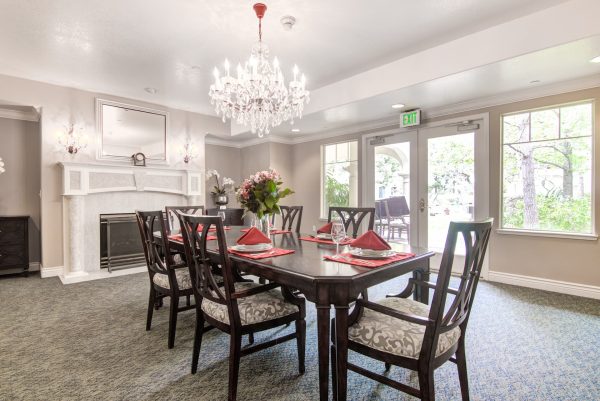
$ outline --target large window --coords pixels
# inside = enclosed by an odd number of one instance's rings
[[[504,115],[502,119],[503,141],[502,228],[524,230],[587,234],[593,233],[592,202],[593,109],[592,102],[586,102]]]
[[[330,206],[349,206],[354,207],[358,205],[358,141],[347,142],[325,145],[322,146],[322,188],[321,195],[322,203],[321,216],[326,217]]]

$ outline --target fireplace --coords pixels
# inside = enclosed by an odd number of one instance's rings
[[[100,214],[100,269],[106,268],[110,273],[114,270],[141,266],[145,264],[145,259],[140,235],[136,219],[135,213],[115,213],[113,214]]]

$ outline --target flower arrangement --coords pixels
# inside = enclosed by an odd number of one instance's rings
[[[2,158],[0,156],[0,174],[4,173],[5,171],[4,165],[5,167],[5,165]]]
[[[293,193],[290,188],[281,189],[282,182],[281,177],[274,169],[267,170],[258,172],[243,181],[237,192],[237,198],[240,204],[248,211],[252,212],[260,219],[269,214],[280,214],[278,203],[281,199]]]
[[[216,184],[211,192],[215,196],[225,195],[229,192],[233,192],[234,188],[234,182],[231,178],[225,177],[220,181],[220,175],[217,170],[208,170],[206,176],[206,180],[208,181],[213,178],[214,178]]]

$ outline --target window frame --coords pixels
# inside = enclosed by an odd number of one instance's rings
[[[500,157],[499,164],[499,173],[500,177],[499,194],[498,227],[495,233],[502,234],[519,235],[526,236],[584,240],[597,240],[598,238],[596,223],[596,167],[595,163],[596,155],[596,104],[595,99],[591,98],[528,109],[518,110],[500,114],[499,119],[499,153]],[[521,228],[504,228],[504,149],[505,145],[504,140],[504,118],[513,115],[521,114],[579,105],[590,104],[592,109],[591,114],[591,183],[590,191],[591,213],[591,233],[582,233],[546,230],[536,230]],[[560,119],[559,121],[559,131],[560,129]]]
[[[349,143],[355,142],[357,147],[357,151],[356,160],[349,160],[348,162],[357,162],[357,169],[359,166],[360,154],[359,143],[359,139],[351,139],[347,140],[342,140],[333,142],[329,142],[321,144],[320,149],[320,209],[319,220],[328,220],[328,211],[325,206],[325,193],[324,189],[325,179],[325,159],[326,155],[325,148],[328,146]],[[357,176],[357,187],[360,182],[358,174]],[[358,189],[357,197],[360,192]]]

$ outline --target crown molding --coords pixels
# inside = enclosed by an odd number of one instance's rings
[[[4,118],[11,119],[27,121],[38,122],[39,120],[39,114],[35,111],[24,111],[0,108],[0,118]]]
[[[431,119],[508,104],[593,88],[600,87],[600,75],[593,75],[587,77],[519,90],[444,106],[423,110],[424,116],[424,121]],[[290,138],[274,135],[262,138],[255,138],[236,141],[235,139],[229,140],[218,138],[206,138],[206,144],[233,147],[239,149],[259,144],[272,142],[292,145],[360,133],[366,133],[387,129],[400,129],[399,122],[399,116],[394,116],[353,125],[301,136],[295,136]]]
[[[498,106],[513,103],[530,100],[582,90],[600,87],[600,74],[562,82],[518,90],[491,96],[458,103],[451,105],[438,107],[423,111],[425,119],[429,119]]]

